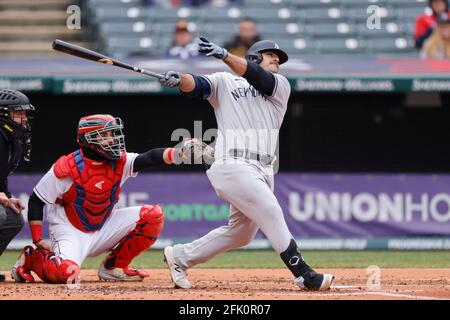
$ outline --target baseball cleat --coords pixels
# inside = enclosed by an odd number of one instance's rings
[[[294,283],[299,286],[301,290],[322,291],[329,290],[334,279],[334,276],[330,274],[321,274],[314,271],[310,271],[303,275],[294,279]]]
[[[26,246],[19,256],[15,264],[12,268],[10,274],[11,272],[11,276],[15,281],[16,282],[21,283],[30,282],[32,283],[36,281],[35,280],[33,276],[29,270],[26,270],[24,266],[26,261],[26,254],[31,254],[34,252],[34,248],[30,246]]]
[[[171,274],[171,278],[174,284],[175,284],[175,288],[188,289],[190,289],[192,286],[188,279],[187,280],[187,275],[185,271],[183,271],[179,265],[175,262],[173,254],[173,247],[169,246],[164,249],[164,260],[167,264],[169,268]]]
[[[98,276],[100,280],[111,281],[143,281],[144,278],[149,277],[149,275],[146,271],[132,268],[128,267],[124,268],[119,268],[107,269],[102,262],[98,271]]]
[[[0,273],[0,282],[6,281],[4,280],[6,279],[4,274],[2,273]]]

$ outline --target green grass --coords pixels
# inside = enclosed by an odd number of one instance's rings
[[[316,268],[365,268],[371,265],[376,265],[386,268],[450,268],[450,252],[446,251],[304,251],[303,255],[306,261],[312,266]],[[284,265],[279,257],[274,251],[266,250],[255,250],[249,251],[237,250],[219,255],[207,263],[197,266],[200,268],[283,268]],[[163,255],[161,250],[149,250],[134,260],[133,266],[150,269],[153,268],[164,268]],[[10,251],[4,253],[0,258],[0,270],[9,270],[16,260],[18,255],[17,251]],[[100,257],[89,258],[84,262],[82,267],[88,269],[96,269],[105,255],[98,256]]]

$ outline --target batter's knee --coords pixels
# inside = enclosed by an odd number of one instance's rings
[[[235,248],[239,248],[248,244],[253,240],[258,230],[257,225],[247,218],[236,221],[236,222],[230,226],[233,228],[233,236],[235,240],[234,244]]]

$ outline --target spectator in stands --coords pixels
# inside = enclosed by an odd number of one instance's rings
[[[176,58],[184,60],[194,57],[198,56],[198,47],[197,43],[193,41],[193,37],[192,33],[188,29],[188,22],[185,20],[181,20],[177,22],[173,35],[173,40],[172,47],[167,51],[166,56],[168,58]]]
[[[415,24],[414,36],[416,48],[421,49],[426,39],[431,35],[433,31],[436,26],[436,17],[441,14],[445,13],[450,16],[448,0],[429,0],[429,5],[432,11],[432,14],[424,14],[418,17]]]
[[[450,59],[450,17],[445,12],[438,16],[436,21],[437,25],[434,29],[431,35],[425,42],[422,49],[421,54],[421,58],[444,59]]]
[[[260,41],[261,39],[257,31],[256,21],[248,17],[244,17],[240,22],[238,26],[238,33],[228,42],[224,44],[224,47],[231,53],[240,57],[244,57],[250,47],[256,42]]]

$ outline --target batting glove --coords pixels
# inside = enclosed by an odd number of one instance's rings
[[[198,52],[206,54],[207,57],[212,56],[216,58],[224,60],[228,55],[228,51],[226,49],[219,46],[211,42],[205,38],[200,36],[200,40],[198,44],[199,46]]]
[[[181,83],[181,76],[180,72],[173,71],[169,71],[165,73],[164,72],[164,77],[159,79],[160,83],[161,83],[166,86],[171,88],[178,87]]]

